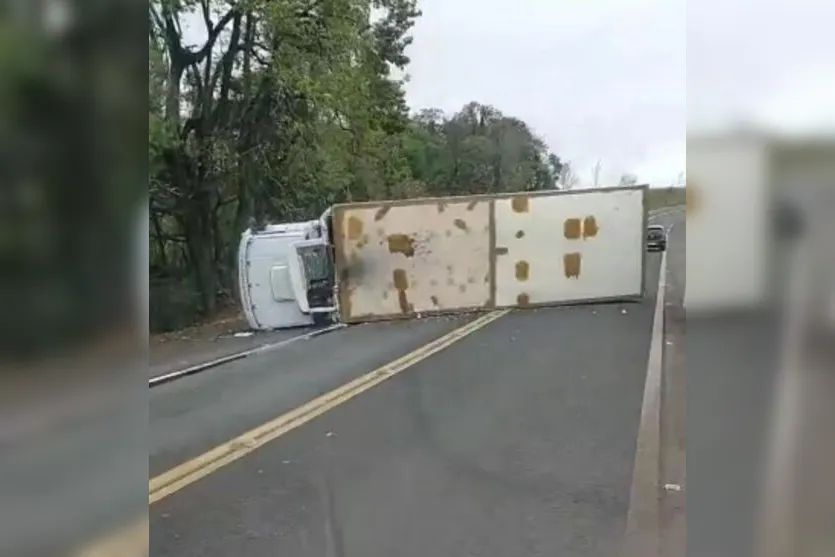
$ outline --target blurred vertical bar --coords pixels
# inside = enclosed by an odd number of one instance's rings
[[[16,556],[72,554],[85,548],[91,541],[135,524],[147,512],[143,486],[147,478],[147,395],[140,372],[147,333],[147,161],[144,154],[146,59],[141,40],[147,33],[145,6],[132,0],[16,0],[0,5],[0,196],[0,269],[0,483],[0,555]],[[134,533],[131,544],[142,554],[143,546]]]
[[[755,130],[731,130],[700,134],[688,131],[687,175],[689,203],[686,218],[686,281],[685,294],[686,324],[688,496],[687,507],[688,555],[718,557],[755,557],[756,553],[755,534],[768,436],[769,415],[778,354],[779,322],[772,296],[774,284],[767,279],[775,257],[770,248],[771,226],[769,220],[769,146],[767,138]]]
[[[688,430],[689,448],[688,555],[796,557],[834,554],[835,536],[830,535],[835,517],[835,479],[826,471],[835,467],[835,442],[827,432],[835,420],[832,401],[835,397],[835,353],[827,306],[835,287],[831,226],[835,181],[835,129],[823,134],[748,129],[743,134],[732,129],[710,137],[688,137],[688,185],[694,204],[688,208],[687,261]]]

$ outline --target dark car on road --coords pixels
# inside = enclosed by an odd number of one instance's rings
[[[665,227],[658,225],[650,225],[647,230],[647,251],[665,251],[667,246],[667,235]]]

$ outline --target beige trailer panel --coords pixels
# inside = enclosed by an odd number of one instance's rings
[[[537,305],[636,296],[642,295],[645,236],[644,189],[613,189],[609,190],[574,192],[495,200],[496,272],[496,306],[503,307]]]
[[[334,207],[335,246],[337,267],[339,271],[339,297],[341,317],[345,323],[483,307],[490,303],[490,199],[446,198],[338,206]]]
[[[643,295],[646,223],[645,186],[564,192],[559,191],[337,205],[333,208],[334,238],[341,319],[349,323],[433,313],[638,297]]]

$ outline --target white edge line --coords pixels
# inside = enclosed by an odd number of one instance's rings
[[[193,374],[234,361],[240,360],[253,355],[270,351],[281,348],[298,341],[311,339],[329,332],[347,327],[345,323],[339,323],[321,329],[317,329],[297,336],[274,343],[261,346],[248,350],[236,353],[162,375],[154,377],[149,380],[149,387],[151,387]]]
[[[653,322],[652,335],[641,412],[626,527],[623,549],[623,557],[656,557],[659,551],[660,503],[660,451],[661,391],[663,370],[664,316],[665,312],[667,251],[662,256]]]

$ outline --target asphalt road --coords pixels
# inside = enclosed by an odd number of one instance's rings
[[[689,316],[686,325],[687,361],[686,427],[689,471],[687,479],[687,555],[695,557],[752,557],[763,554],[758,546],[758,526],[764,502],[764,478],[775,405],[775,384],[781,365],[781,316],[779,304],[756,311],[736,312],[710,316]]]
[[[682,213],[669,215],[666,225],[672,225],[668,258],[664,391],[662,415],[662,483],[680,486],[682,491],[667,490],[662,499],[662,557],[753,557],[758,554],[758,526],[764,501],[763,486],[775,401],[775,382],[780,368],[780,305],[760,311],[686,318],[682,305],[686,274],[686,227]]]
[[[339,557],[444,556],[609,556],[616,553],[624,531],[647,362],[660,257],[651,254],[647,277],[652,293],[643,302],[519,311],[508,315],[385,382],[151,506],[151,555],[160,557],[293,556]],[[463,324],[467,317],[357,326],[211,370],[150,390],[150,476],[160,473],[383,364]]]
[[[235,354],[282,343],[286,343],[297,337],[303,336],[310,333],[315,329],[311,327],[301,327],[297,328],[268,331],[261,331],[248,337],[237,337],[231,332],[211,339],[177,340],[166,342],[156,342],[151,345],[149,359],[148,372],[149,380],[194,366],[199,366]]]
[[[400,323],[379,323],[355,326],[314,338],[293,343],[277,350],[255,355],[150,389],[150,441],[149,472],[152,477],[202,453],[351,380],[383,365],[466,323],[470,317],[449,317]]]

